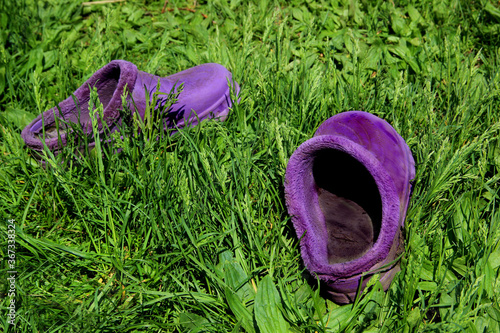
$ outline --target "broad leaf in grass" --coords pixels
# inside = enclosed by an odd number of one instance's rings
[[[444,21],[450,14],[450,12],[449,8],[446,3],[447,2],[441,1],[437,1],[439,2],[435,2],[435,4],[433,7],[433,12],[435,16],[438,20]]]
[[[29,59],[27,64],[25,68],[26,71],[31,71],[29,70],[34,69],[40,71],[41,71],[43,67],[42,65],[43,61],[43,51],[42,46],[36,47],[38,48],[32,49],[29,53]]]
[[[457,303],[457,298],[456,294],[460,284],[457,280],[453,282],[448,284],[446,292],[441,293],[439,299],[439,303],[434,306],[439,309],[440,316],[443,320],[447,320],[449,316],[453,315],[453,308]]]
[[[187,332],[191,332],[191,333],[204,331],[206,329],[206,325],[210,323],[208,321],[207,319],[203,317],[193,313],[184,312],[179,314],[179,324],[186,329]]]
[[[452,264],[452,268],[460,275],[463,277],[464,275],[465,277],[468,271],[468,268],[466,264],[466,258],[464,257],[460,257],[456,259],[455,259]]]
[[[374,71],[378,69],[379,63],[382,59],[385,46],[381,43],[379,42],[374,45],[367,50],[366,56],[364,60],[364,67],[371,70],[375,70]]]
[[[344,35],[346,30],[344,29],[343,29],[335,32],[331,37],[330,41],[333,46],[338,50],[342,50],[344,47]]]
[[[354,308],[350,305],[341,306],[335,305],[339,307],[334,309],[325,315],[322,322],[325,322],[328,328],[336,330],[340,330],[344,328],[345,324],[349,322],[354,318],[352,318],[353,314],[352,309]]]
[[[5,112],[0,112],[0,117],[5,119],[6,121],[10,122],[16,127],[19,129],[22,129],[30,123],[35,117],[33,114],[26,111],[12,108],[8,108]]]
[[[303,20],[303,14],[301,9],[297,8],[292,8],[292,14],[295,19],[302,22]]]
[[[233,256],[232,251],[225,251],[219,255],[219,263],[217,266],[218,271],[217,273],[224,281],[238,296],[245,303],[254,299],[255,293],[253,289],[250,285],[248,281],[248,276],[243,269],[240,264]]]
[[[399,44],[394,46],[390,46],[388,49],[389,51],[398,56],[406,62],[417,74],[420,73],[420,69],[412,54],[411,53],[410,49],[407,47],[406,42],[404,39],[400,39]]]
[[[247,301],[249,298],[253,298],[254,293],[248,282],[247,283],[248,278],[247,274],[244,272],[241,266],[238,262],[228,261],[224,266],[224,280],[238,295],[243,301]]]
[[[4,91],[5,87],[5,73],[6,71],[4,66],[0,67],[0,94]]]
[[[437,285],[435,282],[429,281],[420,281],[418,284],[418,289],[424,291],[433,291],[437,289]]]
[[[497,145],[493,151],[494,151],[494,155],[493,158],[495,165],[498,170],[500,170],[500,146]]]
[[[488,259],[488,263],[490,264],[492,269],[495,270],[500,266],[500,244],[490,255]]]
[[[500,310],[498,306],[498,304],[494,304],[491,306],[486,307],[486,313],[485,317],[486,317],[489,323],[488,325],[488,329],[492,332],[499,332],[500,330]]]
[[[490,17],[494,19],[495,21],[500,22],[500,9],[497,8],[488,0],[484,8],[484,11],[488,13]]]
[[[407,320],[408,325],[412,328],[413,328],[418,324],[421,319],[421,315],[420,310],[418,307],[415,307],[414,309],[410,311],[406,320]]]
[[[413,6],[412,5],[408,5],[407,7],[407,11],[410,18],[412,22],[413,23],[425,25],[427,25],[425,21],[422,17],[418,10]]]
[[[279,307],[280,299],[280,295],[269,274],[260,281],[260,283],[255,300],[254,309],[256,323],[262,333],[272,333],[287,332],[288,328],[288,324],[284,319]]]
[[[44,55],[44,67],[43,65],[44,70],[51,68],[56,62],[57,61],[58,53],[57,51],[53,50],[45,52],[44,51],[43,57]]]
[[[491,263],[490,265],[489,259],[484,266],[484,271],[483,286],[489,298],[493,298],[494,296],[494,282],[496,275],[496,274],[492,268]]]
[[[392,28],[397,35],[400,36],[404,37],[408,37],[410,36],[412,32],[411,30],[406,23],[404,18],[403,18],[397,13],[393,13],[391,16],[391,23]]]
[[[253,324],[252,314],[245,306],[241,301],[237,294],[232,291],[228,288],[225,288],[225,293],[226,299],[231,310],[235,316],[239,323],[241,321],[241,326],[248,332],[255,332]]]
[[[475,318],[473,324],[476,331],[477,332],[488,332],[492,331],[490,327],[489,326],[488,320],[483,316],[480,316]]]

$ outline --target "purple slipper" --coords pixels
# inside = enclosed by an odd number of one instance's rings
[[[411,190],[411,181],[415,176],[414,161],[409,148],[402,137],[385,121],[366,112],[350,111],[333,116],[321,124],[313,137],[300,145],[290,158],[286,171],[285,184],[286,201],[297,235],[300,239],[301,254],[307,269],[325,283],[334,301],[338,303],[348,303],[354,301],[359,284],[363,276],[362,290],[372,274],[379,273],[382,285],[386,291],[399,267],[399,262],[394,262],[404,250],[403,227]]]
[[[120,111],[123,107],[121,98],[126,88],[129,92],[128,103],[144,119],[146,104],[146,88],[151,100],[160,78],[160,91],[169,94],[175,86],[175,91],[183,83],[183,89],[177,98],[178,100],[163,118],[165,129],[177,127],[192,126],[205,119],[217,117],[221,120],[225,120],[232,104],[228,82],[232,82],[237,95],[239,91],[239,85],[232,80],[232,75],[226,68],[219,64],[209,63],[197,66],[167,77],[163,78],[138,70],[133,63],[122,60],[114,60],[97,71],[81,86],[74,93],[80,109],[80,117],[72,96],[58,104],[61,112],[55,107],[44,112],[23,129],[21,135],[27,146],[36,151],[43,151],[43,126],[45,130],[45,142],[50,150],[55,151],[61,148],[58,142],[58,133],[56,127],[55,117],[76,124],[80,123],[85,133],[91,133],[92,127],[88,108],[90,96],[89,86],[96,87],[99,98],[104,108],[103,117],[112,132],[117,130],[117,126],[120,121]],[[59,133],[62,145],[66,145],[68,134],[62,121],[59,121]],[[166,101],[168,95],[160,95],[160,105]],[[101,120],[99,124],[100,134],[104,131]]]

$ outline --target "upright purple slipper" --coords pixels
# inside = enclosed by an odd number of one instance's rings
[[[239,90],[238,84],[232,80],[232,75],[226,68],[219,64],[209,63],[197,66],[167,77],[162,78],[139,70],[133,63],[122,60],[114,60],[97,71],[81,86],[73,93],[77,100],[78,108],[72,96],[58,104],[60,111],[55,107],[44,112],[23,129],[21,135],[28,147],[36,151],[43,151],[43,132],[45,132],[45,143],[49,149],[56,152],[60,147],[58,135],[62,145],[66,145],[68,137],[71,133],[61,121],[59,121],[59,132],[56,128],[56,118],[72,123],[80,124],[85,132],[90,133],[92,128],[89,110],[90,88],[96,87],[99,98],[104,107],[103,119],[112,131],[116,130],[117,125],[120,121],[120,111],[123,107],[121,98],[126,88],[128,92],[128,104],[144,119],[146,107],[146,89],[151,100],[160,79],[160,91],[168,94],[183,84],[183,90],[179,95],[177,101],[163,118],[165,128],[181,128],[185,126],[195,126],[199,121],[209,118],[217,117],[222,120],[226,118],[232,104],[228,82],[232,83],[237,94]],[[104,130],[100,119],[99,128],[102,134]],[[165,103],[167,95],[160,95],[165,99],[158,104]]]
[[[399,267],[398,257],[404,250],[402,231],[411,191],[411,180],[415,177],[414,161],[409,148],[402,137],[385,121],[366,112],[351,111],[338,114],[325,121],[317,130],[314,137],[301,144],[290,158],[286,171],[285,184],[286,201],[297,235],[300,239],[301,255],[308,270],[324,282],[333,300],[338,303],[348,303],[354,301],[359,284],[364,288],[371,275],[379,272],[382,285],[386,291]]]

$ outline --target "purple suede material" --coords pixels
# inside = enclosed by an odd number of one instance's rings
[[[97,88],[99,98],[104,107],[103,118],[112,129],[116,131],[116,124],[120,122],[120,111],[122,107],[122,97],[125,87],[129,93],[128,99],[130,107],[144,117],[146,106],[146,89],[151,100],[160,80],[160,91],[167,94],[159,96],[159,106],[164,104],[169,93],[183,84],[183,91],[178,95],[178,100],[167,113],[163,115],[164,127],[169,128],[189,126],[193,126],[203,119],[218,117],[223,121],[227,116],[229,109],[232,105],[228,81],[232,83],[236,93],[240,93],[238,83],[232,81],[232,74],[222,65],[209,63],[197,66],[167,77],[163,78],[137,70],[135,64],[122,60],[114,60],[96,72],[79,88],[74,93],[80,109],[80,117],[72,97],[67,98],[59,104],[61,115],[56,107],[45,111],[24,128],[21,135],[29,148],[39,151],[43,150],[42,137],[42,128],[48,129],[55,126],[55,118],[64,119],[68,122],[80,123],[85,133],[91,133],[92,127],[88,107],[90,96],[89,85]],[[56,150],[60,148],[57,136],[46,136],[45,142],[50,150]],[[66,145],[68,133],[64,130],[64,126],[59,121],[61,145]],[[103,134],[103,125],[99,119],[99,130]],[[133,107],[134,103],[137,109]]]
[[[407,145],[398,133],[385,121],[369,113],[358,111],[352,111],[339,114],[328,119],[317,130],[314,137],[301,144],[292,155],[287,166],[285,181],[285,190],[287,206],[298,237],[301,238],[301,254],[307,269],[320,278],[330,289],[333,299],[341,304],[351,301],[354,297],[363,273],[378,269],[396,259],[401,246],[400,239],[410,193],[410,181],[415,175],[413,158]],[[313,175],[314,162],[320,152],[333,150],[343,152],[362,164],[372,177],[380,196],[381,203],[382,219],[378,236],[372,247],[358,258],[350,261],[330,264],[328,260],[327,245],[329,241],[324,214],[318,202],[318,186]],[[381,270],[381,280],[386,290],[399,266],[394,264]],[[331,174],[332,179],[343,177],[358,177],[354,174]]]

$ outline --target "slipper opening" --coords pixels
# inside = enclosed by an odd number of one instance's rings
[[[120,78],[120,66],[110,66],[100,75],[96,75],[92,77],[81,87],[75,93],[77,103],[74,102],[73,96],[71,96],[59,104],[60,111],[56,108],[51,109],[49,113],[43,115],[44,119],[41,118],[31,126],[30,131],[39,138],[43,138],[43,131],[42,127],[45,126],[45,137],[49,139],[57,138],[59,134],[65,133],[68,127],[65,123],[72,123],[79,124],[83,127],[88,127],[91,123],[89,108],[89,87],[95,86],[97,90],[99,99],[105,110],[112,99],[117,88]],[[58,130],[54,119],[56,115],[60,119]]]
[[[382,200],[376,182],[365,166],[353,157],[345,152],[333,149],[324,149],[317,152],[313,164],[313,175],[316,187],[319,205],[323,214],[328,235],[327,246],[328,260],[329,264],[348,262],[363,256],[375,243],[380,232],[382,217]]]

